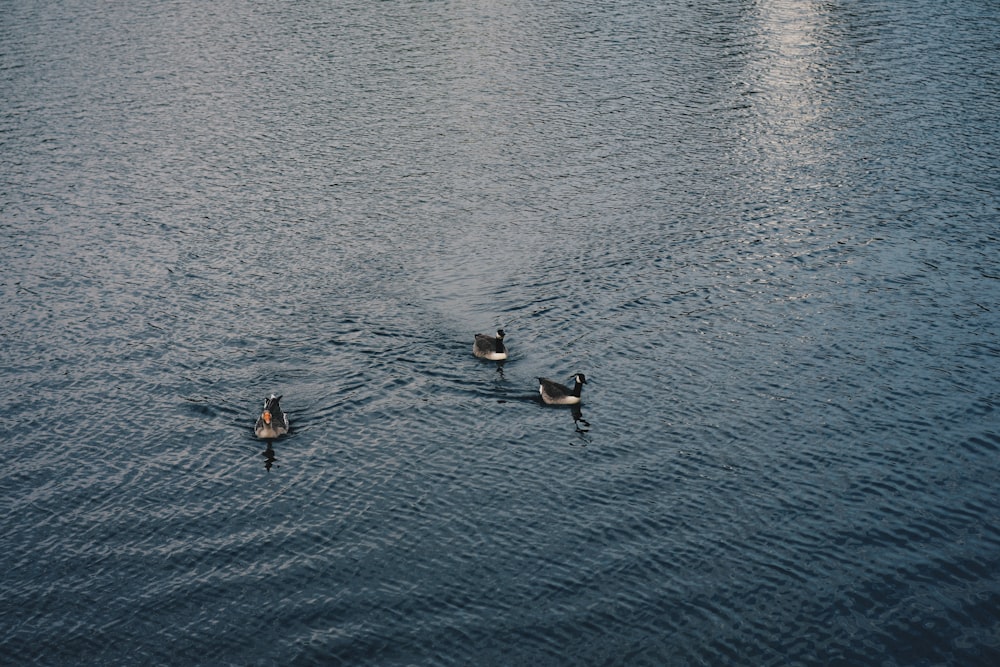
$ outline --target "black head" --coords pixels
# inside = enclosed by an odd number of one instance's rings
[[[498,329],[497,332],[497,338],[502,339],[504,338],[505,334],[504,330],[502,329]]]
[[[584,374],[582,373],[577,373],[574,377],[575,381],[581,384],[587,384],[586,379]]]

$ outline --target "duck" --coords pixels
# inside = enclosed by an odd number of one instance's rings
[[[496,337],[489,336],[484,334],[475,333],[475,340],[473,348],[473,353],[476,357],[493,361],[500,361],[508,358],[508,352],[503,342],[505,335],[504,329],[498,329]]]
[[[548,379],[539,377],[539,392],[544,403],[551,405],[575,405],[581,403],[581,397],[582,385],[586,383],[586,379],[583,373],[577,373],[574,377],[575,384],[572,390],[566,386]]]
[[[264,402],[263,410],[255,425],[255,433],[258,438],[267,439],[269,440],[288,433],[290,428],[288,417],[281,409],[279,403],[282,396],[271,394]]]

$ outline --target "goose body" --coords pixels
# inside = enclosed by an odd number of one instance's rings
[[[496,337],[489,336],[484,334],[475,334],[475,340],[473,348],[473,353],[476,357],[493,361],[499,361],[507,359],[508,355],[508,351],[503,342],[505,333],[502,329],[498,329]]]
[[[279,403],[281,396],[271,394],[264,402],[264,406],[262,412],[255,425],[255,433],[258,438],[266,439],[270,440],[288,433],[290,427],[288,417],[281,409]]]
[[[545,378],[538,378],[539,384],[539,392],[544,403],[551,405],[575,405],[581,403],[581,397],[582,385],[586,383],[585,375],[581,373],[577,373],[574,377],[574,387],[571,389],[564,385]]]

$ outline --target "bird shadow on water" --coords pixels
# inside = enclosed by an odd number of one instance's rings
[[[572,405],[570,411],[574,421],[575,432],[579,439],[583,442],[583,446],[591,444],[592,439],[589,434],[592,424],[583,417],[581,405]]]
[[[272,466],[276,467],[280,467],[280,465],[276,465],[277,457],[273,448],[273,440],[266,440],[266,449],[259,454],[264,458],[264,465],[267,472],[270,472]]]
[[[257,466],[263,458],[264,469],[269,473],[272,468],[280,468],[279,457],[274,445],[276,440],[283,440],[284,438],[271,438],[265,439],[256,437],[252,432],[246,436],[247,440],[252,441],[253,445],[253,460]],[[264,450],[258,449],[262,443],[264,446]]]
[[[573,420],[575,434],[584,446],[588,445],[592,443],[592,438],[589,434],[592,426],[590,422],[584,418],[581,404],[576,404],[568,406],[553,406],[545,404],[539,396],[517,396],[515,397],[497,399],[497,402],[501,404],[513,401],[518,402],[529,402],[537,405],[546,410],[558,412],[568,411]]]
[[[576,431],[580,433],[585,433],[589,432],[591,425],[583,416],[581,406],[579,404],[571,406],[571,414],[573,418]]]

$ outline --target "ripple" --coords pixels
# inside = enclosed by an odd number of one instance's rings
[[[964,2],[855,7],[763,2],[734,11],[723,3],[457,7],[447,3],[399,5],[390,13],[358,3],[274,9],[248,4],[36,8],[13,1],[0,24],[0,165],[8,180],[0,190],[9,411],[0,509],[10,562],[0,596],[0,650],[14,662],[461,664],[806,662],[991,664],[996,645],[997,464],[996,211],[996,10]],[[588,374],[581,415],[539,405],[536,378],[580,372]],[[282,392],[294,432],[268,445],[251,433],[263,394]],[[505,327],[513,354],[505,364],[484,364],[470,355],[473,332]]]

